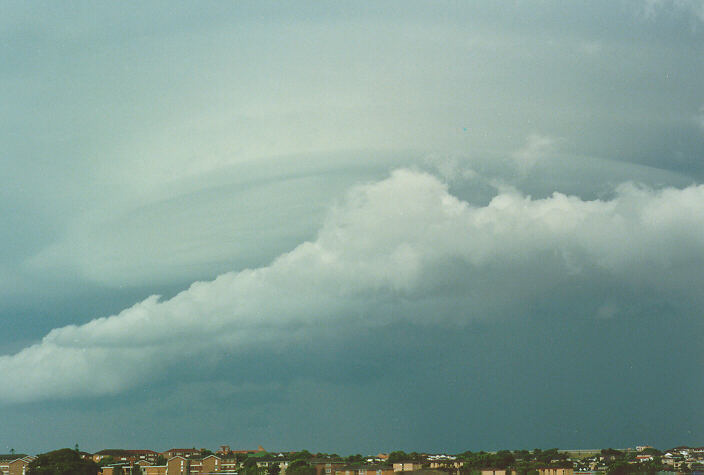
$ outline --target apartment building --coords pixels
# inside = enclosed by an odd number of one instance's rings
[[[321,458],[322,459],[311,459],[309,462],[312,467],[316,470],[316,475],[335,475],[336,470],[338,470],[347,465],[347,463],[341,460],[333,460]]]
[[[404,462],[399,462],[393,463],[393,471],[396,472],[413,471],[422,469],[422,464],[419,462],[409,461]]]
[[[0,474],[5,475],[25,475],[27,471],[27,467],[31,461],[36,458],[32,456],[26,456],[10,459],[4,459],[0,460]]]
[[[170,457],[165,465],[155,466],[146,466],[142,467],[143,475],[197,475],[218,474],[223,473],[223,466],[222,459],[215,455],[210,455],[203,458],[198,457],[188,458],[181,456]]]
[[[92,455],[93,461],[97,463],[108,457],[112,457],[117,462],[124,462],[133,464],[141,460],[143,460],[154,463],[159,454],[153,450],[141,449],[136,450],[118,449],[104,449]]]
[[[360,466],[344,466],[334,471],[335,475],[394,475],[394,469],[392,466],[380,465],[364,465]]]
[[[542,468],[538,469],[539,475],[574,475],[574,468]]]
[[[185,458],[189,458],[199,456],[201,452],[200,450],[193,448],[173,448],[161,453],[161,455],[168,459],[173,457],[180,456]]]

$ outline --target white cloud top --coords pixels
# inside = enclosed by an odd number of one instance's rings
[[[491,316],[507,317],[501,309],[519,305],[522,299],[546,298],[540,294],[566,279],[579,279],[584,275],[614,275],[629,285],[657,289],[677,288],[680,296],[694,300],[702,279],[698,271],[704,257],[704,185],[656,190],[629,184],[620,185],[610,199],[588,201],[558,193],[544,199],[533,199],[513,189],[502,190],[485,206],[474,206],[453,196],[444,182],[430,174],[401,168],[386,179],[354,188],[342,204],[331,210],[315,240],[305,242],[264,267],[223,274],[211,282],[199,282],[167,301],[153,296],[111,317],[96,319],[84,325],[55,328],[38,343],[13,355],[0,357],[0,373],[17,375],[12,384],[0,385],[0,400],[10,402],[116,393],[137,385],[177,363],[215,355],[219,351],[246,352],[263,343],[295,346],[302,336],[314,337],[330,327],[342,332],[407,318],[421,324],[438,319],[454,323]],[[403,309],[422,309],[426,302],[445,298],[448,287],[460,288],[462,312],[382,312],[383,304],[397,302]],[[541,274],[540,283],[530,276]]]

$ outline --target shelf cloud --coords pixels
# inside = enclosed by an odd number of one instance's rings
[[[416,169],[400,168],[386,178],[353,187],[340,202],[332,205],[316,237],[275,258],[269,265],[225,273],[210,282],[197,282],[170,299],[152,296],[115,315],[51,330],[41,341],[14,354],[0,357],[0,373],[21,373],[26,376],[9,385],[0,385],[0,401],[12,403],[80,396],[95,396],[121,393],[181,363],[217,358],[222,351],[233,355],[236,374],[237,355],[244,355],[263,344],[275,343],[283,348],[297,348],[302,334],[314,339],[330,329],[351,337],[362,329],[408,320],[417,325],[463,325],[473,320],[521,318],[517,309],[531,301],[550,298],[550,291],[566,281],[577,282],[586,294],[597,283],[616,277],[631,291],[682,299],[699,308],[698,294],[704,282],[700,271],[704,254],[704,185],[656,189],[631,183],[619,184],[608,198],[589,200],[556,192],[546,198],[533,198],[512,187],[500,188],[486,205],[474,205],[457,197],[440,177]],[[620,309],[609,301],[596,301],[592,314],[598,318],[618,318]],[[445,303],[460,300],[462,312]]]

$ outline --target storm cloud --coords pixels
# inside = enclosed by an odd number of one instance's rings
[[[524,303],[549,297],[549,290],[566,281],[578,281],[588,290],[595,280],[614,278],[643,292],[698,301],[704,252],[704,185],[656,190],[628,183],[618,187],[610,199],[587,201],[560,193],[538,200],[512,189],[501,189],[486,206],[474,206],[451,195],[446,184],[433,175],[401,168],[384,180],[356,187],[328,215],[316,238],[276,258],[269,266],[222,274],[211,282],[198,282],[167,301],[155,295],[113,316],[53,330],[39,343],[0,360],[1,371],[19,371],[27,375],[21,382],[0,389],[4,401],[27,401],[46,398],[108,394],[123,391],[182,361],[225,350],[244,354],[260,345],[274,343],[295,348],[301,334],[322,336],[330,324],[353,339],[360,328],[411,318],[417,324],[461,324],[474,319],[509,319]],[[609,302],[596,302],[595,318],[617,318],[619,295],[612,295]],[[437,303],[451,293],[462,302],[460,314],[445,310]],[[449,277],[445,274],[447,267],[459,268]],[[405,311],[383,312],[396,305]]]
[[[351,452],[390,450],[439,450],[701,444],[702,344],[702,184],[704,180],[704,27],[701,1],[471,2],[293,2],[171,3],[156,1],[138,4],[0,4],[0,239],[0,373],[12,382],[0,385],[1,444],[29,453],[79,443],[88,450],[129,445],[151,447],[239,445]]]

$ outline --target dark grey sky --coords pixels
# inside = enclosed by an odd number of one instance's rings
[[[704,2],[658,0],[645,2],[387,2],[382,5],[341,2],[134,3],[4,4],[0,9],[0,319],[5,335],[0,351],[0,451],[37,452],[78,443],[87,451],[109,447],[234,446],[352,453],[400,449],[444,451],[696,444],[703,443],[704,281]]]

